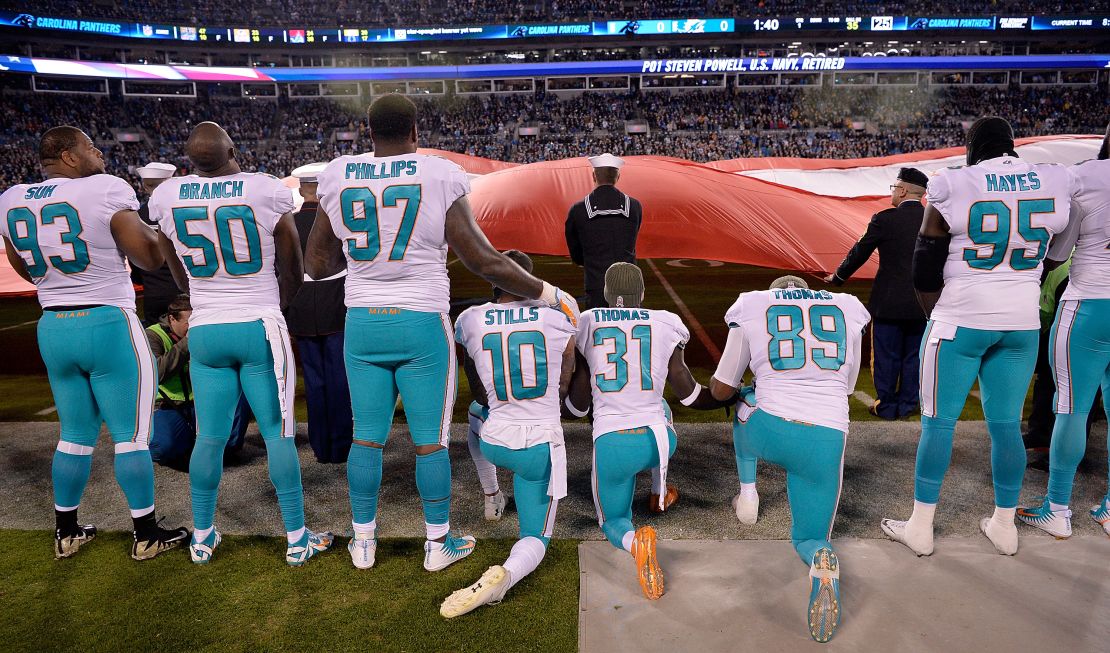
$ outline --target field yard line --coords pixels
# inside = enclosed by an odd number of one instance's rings
[[[1,328],[0,327],[0,331],[4,331],[18,328],[30,325],[37,323],[38,319],[35,319],[22,323]]]
[[[852,397],[856,399],[864,404],[869,407],[875,403],[875,399],[865,392],[861,390],[858,390],[853,393]]]
[[[35,415],[40,416],[45,416],[53,413],[57,410],[56,406],[49,406],[51,407],[36,412]]]
[[[664,288],[681,312],[694,333],[713,357],[715,362],[719,362],[721,357],[721,351],[709,337],[700,323],[663,275],[652,259],[646,259],[649,266]]]

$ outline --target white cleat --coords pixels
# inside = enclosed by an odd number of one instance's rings
[[[475,550],[476,539],[470,535],[458,537],[449,534],[443,543],[429,540],[425,541],[425,555],[424,568],[428,571],[439,571],[471,554]]]
[[[881,524],[882,531],[892,540],[903,544],[909,548],[918,556],[927,556],[933,554],[934,542],[932,529],[909,529],[909,521],[901,521],[889,519],[882,519]]]
[[[495,495],[483,495],[484,515],[486,521],[499,521],[502,517],[507,504],[507,499],[505,494],[499,490]]]
[[[747,525],[752,525],[756,524],[758,517],[759,499],[757,494],[754,499],[745,498],[741,493],[733,497],[732,503],[736,516],[740,523]]]
[[[192,562],[198,564],[207,564],[211,559],[215,549],[221,544],[222,537],[219,531],[213,529],[203,542],[198,542],[194,537],[190,538],[189,553]]]
[[[375,564],[376,556],[376,548],[377,542],[376,538],[360,538],[356,536],[349,541],[347,547],[354,566],[359,569],[370,569]]]
[[[446,618],[454,618],[470,612],[483,605],[500,603],[510,586],[510,576],[508,571],[500,565],[493,565],[484,573],[478,581],[467,587],[454,592],[444,600],[440,608],[441,615]]]
[[[994,545],[999,554],[1006,555],[1016,555],[1018,548],[1018,536],[1016,525],[1012,522],[1008,524],[998,522],[989,517],[979,521],[980,529]]]
[[[1040,506],[1020,507],[1016,509],[1016,515],[1021,521],[1044,531],[1058,539],[1068,539],[1072,534],[1072,528],[1071,523],[1072,511],[1068,509],[1053,511],[1046,497]]]

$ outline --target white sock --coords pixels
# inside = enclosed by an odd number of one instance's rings
[[[743,499],[753,500],[758,497],[756,483],[740,483],[740,494]]]
[[[661,471],[659,467],[652,467],[651,472],[652,488],[651,493],[657,495],[662,495],[665,493],[665,489],[662,485]]]
[[[194,529],[194,541],[199,543],[204,541],[211,533],[214,529],[214,527],[211,527],[203,529]]]
[[[434,541],[447,535],[449,531],[449,522],[442,524],[432,524],[425,522],[427,539],[431,541]]]
[[[468,447],[476,469],[483,492],[487,495],[496,494],[499,490],[497,474],[497,468],[485,458],[480,449],[480,439],[478,433],[482,421],[472,415],[470,415],[470,427],[468,431]]]
[[[1104,500],[1104,504],[1107,509],[1110,509],[1110,494],[1108,494],[1106,498]]]
[[[1014,526],[1016,512],[1016,508],[1002,508],[996,506],[992,519],[996,523],[1001,526]]]
[[[375,519],[368,523],[357,523],[352,521],[352,525],[356,539],[374,539],[376,532],[376,519]]]
[[[287,532],[287,540],[289,544],[294,544],[302,538],[306,532],[306,528],[302,526],[301,528],[295,531]]]
[[[510,573],[509,587],[510,589],[521,580],[537,568],[544,557],[546,552],[546,548],[540,539],[533,537],[525,537],[514,544],[507,560],[501,565]]]
[[[1066,504],[1058,504],[1049,502],[1049,506],[1051,511],[1055,512],[1064,511],[1068,510],[1069,506]]]
[[[631,554],[632,551],[632,547],[635,537],[635,531],[629,531],[623,536],[622,541],[622,547]]]
[[[907,524],[907,530],[928,529],[931,533],[936,509],[936,504],[931,504],[925,503],[915,500],[912,514]]]

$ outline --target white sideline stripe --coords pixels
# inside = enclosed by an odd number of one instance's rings
[[[875,403],[875,399],[865,392],[861,390],[856,390],[852,395],[852,397],[869,407]]]
[[[39,321],[36,319],[32,320],[18,324],[0,328],[0,331],[3,331],[15,329],[35,324]]]
[[[701,324],[682,300],[651,259],[646,259],[647,263],[669,296],[679,309],[691,329],[714,359],[715,363],[719,362],[722,352],[708,336]]]
[[[43,416],[51,414],[57,411],[56,406],[51,406],[47,408],[36,412],[35,415],[38,416]]]

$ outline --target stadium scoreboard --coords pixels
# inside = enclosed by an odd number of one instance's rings
[[[492,40],[565,37],[624,37],[695,34],[832,32],[841,34],[914,31],[940,32],[944,31],[1025,32],[1052,30],[1110,30],[1110,16],[847,16],[811,17],[649,19],[540,24],[454,25],[415,27],[381,27],[281,28],[238,26],[181,26],[48,16],[29,11],[23,12],[0,11],[0,27],[33,30],[80,32],[112,37],[171,40],[206,43],[272,44],[392,43],[456,40]]]

